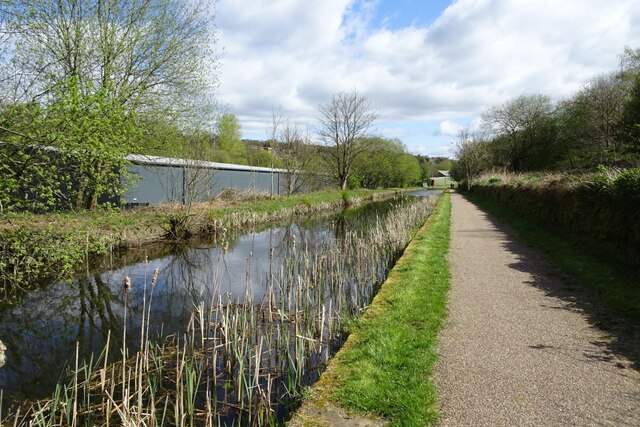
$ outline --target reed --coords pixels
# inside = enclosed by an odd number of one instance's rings
[[[174,425],[270,425],[282,423],[284,416],[296,406],[306,386],[315,380],[332,354],[337,350],[347,336],[350,324],[369,304],[395,261],[432,210],[435,202],[431,197],[399,206],[366,230],[352,230],[332,239],[327,239],[312,250],[292,234],[288,240],[284,260],[271,259],[264,285],[266,290],[263,298],[256,302],[251,285],[251,256],[247,262],[246,292],[236,297],[218,292],[208,301],[194,301],[190,320],[184,333],[155,342],[150,339],[148,329],[151,322],[151,307],[158,271],[154,271],[149,286],[145,280],[140,346],[134,351],[126,348],[126,313],[128,280],[123,285],[125,327],[121,355],[116,362],[109,361],[109,340],[102,354],[87,361],[76,360],[76,365],[68,374],[69,382],[60,384],[49,398],[11,409],[0,421],[41,426],[78,425],[138,425],[151,426]],[[210,284],[215,289],[219,284]]]

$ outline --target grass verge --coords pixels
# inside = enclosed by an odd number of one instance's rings
[[[559,267],[579,284],[590,291],[597,300],[606,306],[608,311],[615,313],[635,322],[640,322],[640,286],[638,286],[638,271],[620,259],[613,258],[596,245],[576,241],[567,234],[562,234],[534,222],[496,202],[473,193],[465,193],[465,197],[478,206],[509,225],[525,243],[542,251]]]
[[[435,422],[438,417],[435,385],[432,377],[437,355],[437,337],[446,314],[446,300],[450,280],[449,267],[446,257],[449,248],[451,203],[449,194],[444,194],[431,216],[407,248],[365,314],[355,323],[347,343],[332,362],[320,381],[319,388],[327,394],[319,399],[329,399],[348,410],[388,419],[392,425],[411,426],[423,425]]]

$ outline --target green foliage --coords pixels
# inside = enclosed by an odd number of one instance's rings
[[[139,134],[134,118],[119,104],[110,99],[106,89],[94,90],[90,87],[81,87],[76,78],[72,78],[57,86],[49,105],[42,108],[30,108],[29,127],[24,134],[16,135],[0,147],[0,156],[3,160],[0,170],[0,208],[3,212],[27,210],[38,212],[51,210],[56,208],[95,209],[99,200],[118,202],[123,190],[122,179],[125,175],[125,155],[132,150]]]
[[[279,159],[275,158],[269,151],[255,147],[251,146],[247,148],[248,162],[250,166],[267,167],[279,167],[280,163],[281,163]]]
[[[622,137],[628,146],[630,151],[636,154],[640,154],[640,74],[637,74],[633,80],[633,86],[628,100],[624,107],[624,109],[621,121]]]
[[[617,196],[622,199],[629,199],[630,202],[635,201],[640,201],[640,168],[636,168],[634,169],[629,169],[624,171],[617,177],[613,183],[613,188]]]
[[[422,173],[417,159],[412,155],[408,153],[403,153],[396,159],[396,170],[395,181],[392,181],[389,186],[396,187],[406,187],[415,185],[421,182]]]
[[[134,118],[118,103],[109,98],[108,89],[104,88],[93,91],[91,87],[80,87],[78,80],[73,78],[57,88],[55,100],[46,111],[43,126],[39,131],[41,135],[36,139],[46,141],[58,148],[63,163],[70,166],[59,177],[70,207],[77,209],[94,209],[99,199],[105,198],[118,202],[123,190],[121,178],[125,171],[125,155],[132,151],[139,134]]]
[[[627,48],[621,58],[621,69],[606,75],[596,76],[574,95],[554,106],[548,97],[541,95],[519,96],[499,106],[492,107],[483,113],[483,128],[491,134],[488,145],[492,160],[483,170],[494,168],[513,171],[576,170],[594,170],[598,164],[621,167],[636,167],[640,165],[640,60],[640,50]]]
[[[85,258],[85,248],[87,248],[87,236],[71,232],[64,232],[50,227],[42,230],[31,230],[27,228],[19,228],[10,232],[3,232],[0,241],[0,282],[5,295],[10,294],[13,287],[25,288],[34,285],[37,279],[48,277],[53,278],[67,278]]]
[[[361,181],[360,177],[357,174],[353,173],[352,175],[351,173],[347,179],[347,186],[346,184],[347,189],[352,190],[357,189],[362,187]]]
[[[362,139],[362,151],[355,163],[353,175],[359,180],[362,187],[367,188],[390,187],[407,187],[421,182],[422,172],[418,159],[410,154],[406,153],[404,145],[400,140],[376,137]]]
[[[5,143],[0,145],[0,156],[3,160],[0,164],[0,213],[7,213],[25,211],[40,212],[52,210],[57,206],[56,202],[62,198],[60,183],[60,177],[57,172],[60,165],[60,161],[55,161],[56,154],[36,146],[31,146],[21,143]]]
[[[216,149],[221,152],[225,152],[227,156],[220,154],[223,158],[228,158],[228,162],[238,164],[247,165],[248,163],[246,146],[241,142],[241,132],[240,125],[235,115],[229,113],[225,113],[218,119],[217,132]]]
[[[589,244],[599,244],[603,252],[610,251],[632,262],[640,264],[640,222],[635,220],[638,214],[637,206],[640,199],[640,168],[624,170],[601,166],[598,172],[584,175],[571,177],[559,174],[536,174],[522,175],[500,184],[490,184],[486,182],[476,182],[473,187],[473,192],[499,203],[521,214],[566,234],[573,234]]]
[[[108,0],[79,2],[75,0],[13,0],[9,2],[0,2],[0,14],[4,31],[11,32],[16,48],[4,50],[8,60],[17,66],[17,72],[7,74],[2,78],[26,99],[40,100],[51,93],[51,88],[66,82],[70,78],[76,78],[83,88],[92,87],[97,91],[106,90],[109,98],[140,112],[161,111],[178,115],[187,120],[193,115],[193,111],[185,111],[186,106],[193,106],[193,99],[202,100],[207,90],[215,54],[211,48],[215,40],[212,5],[207,2],[180,2],[173,0]]]
[[[640,168],[627,169],[625,170],[609,169],[603,165],[599,165],[597,173],[593,175],[591,179],[586,182],[586,186],[595,193],[603,195],[622,201],[631,201],[640,199]]]
[[[135,148],[138,153],[150,155],[197,160],[211,161],[215,161],[214,156],[213,144],[210,136],[207,132],[190,129],[182,129],[173,123],[162,117],[139,117],[137,122],[140,129],[140,141]]]

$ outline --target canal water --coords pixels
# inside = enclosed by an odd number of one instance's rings
[[[435,191],[419,191],[384,201],[371,203],[339,213],[224,237],[216,242],[142,248],[133,250],[116,259],[109,260],[107,268],[88,269],[87,274],[74,280],[49,284],[29,293],[17,304],[0,308],[0,338],[6,346],[6,363],[0,370],[0,387],[5,407],[13,402],[46,397],[64,377],[65,369],[73,366],[78,344],[80,358],[86,359],[103,350],[108,336],[114,349],[122,348],[122,332],[126,316],[127,348],[140,348],[140,329],[144,310],[150,309],[149,338],[159,340],[171,334],[179,334],[184,331],[194,309],[202,301],[214,301],[222,294],[227,301],[240,301],[250,294],[256,304],[264,300],[269,274],[297,249],[310,252],[329,241],[341,239],[347,231],[362,231],[377,221],[381,221],[399,205],[410,203],[414,198],[435,195]],[[129,278],[131,285],[129,289],[124,286],[125,278]]]

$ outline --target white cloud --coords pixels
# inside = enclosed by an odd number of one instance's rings
[[[524,93],[545,93],[557,98],[569,96],[595,75],[615,70],[619,55],[625,46],[640,47],[640,11],[636,0],[566,0],[559,2],[548,0],[457,0],[429,27],[410,26],[397,30],[369,27],[376,3],[351,0],[329,0],[321,2],[250,0],[221,0],[218,4],[217,19],[221,44],[225,47],[221,70],[219,95],[241,119],[245,133],[258,134],[267,128],[271,108],[278,106],[293,119],[313,126],[316,122],[318,105],[327,101],[334,92],[355,88],[367,95],[383,120],[415,124],[427,121],[440,122],[441,135],[447,135],[461,119],[477,117],[483,109]],[[405,140],[410,150],[417,152],[419,144],[431,146],[433,151],[442,151],[437,140],[424,135]]]
[[[435,133],[435,135],[457,136],[459,132],[463,129],[463,126],[459,124],[449,120],[441,121],[438,129]]]

